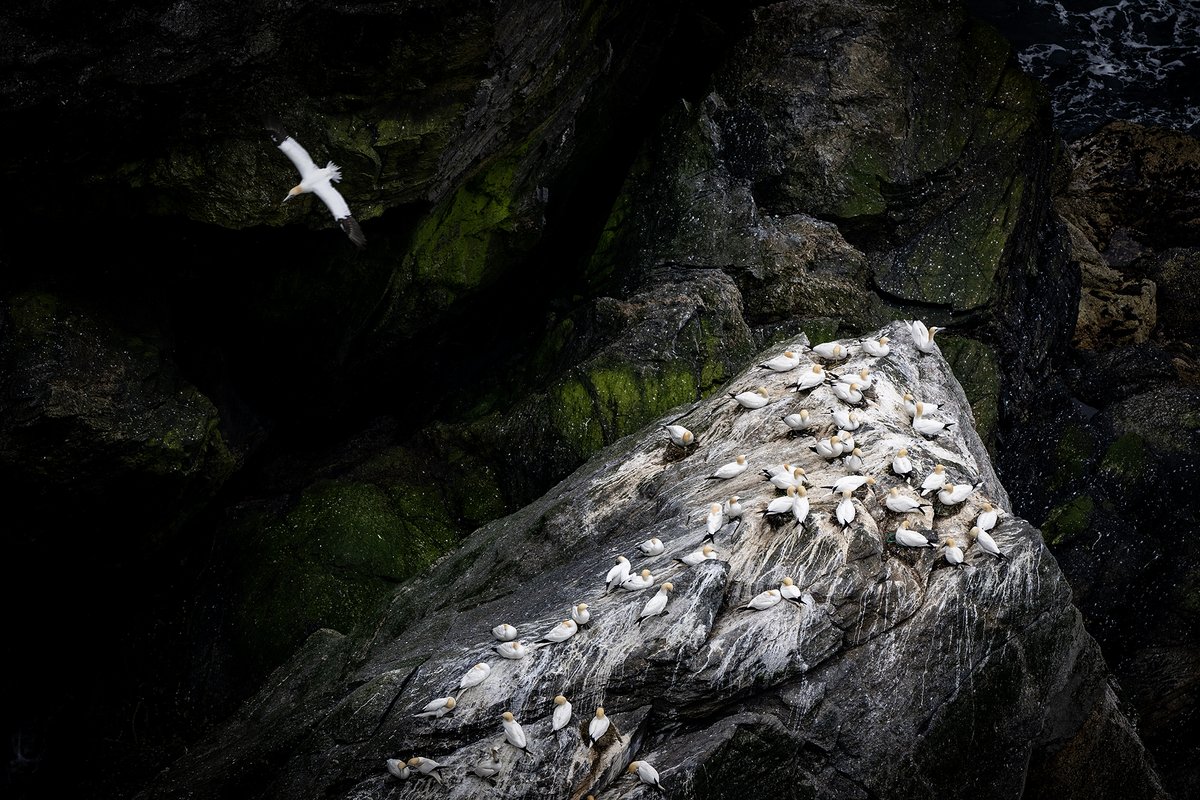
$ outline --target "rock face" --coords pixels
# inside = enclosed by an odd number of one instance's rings
[[[730,392],[767,387],[768,406],[748,411],[723,394],[683,408],[659,422],[686,425],[697,437],[695,447],[676,448],[657,423],[608,447],[535,503],[476,531],[464,547],[400,590],[377,622],[349,634],[320,631],[235,718],[163,773],[140,797],[385,797],[398,789],[383,760],[421,756],[442,763],[441,782],[417,774],[401,786],[405,797],[477,797],[486,790],[504,797],[656,796],[624,771],[633,758],[656,766],[668,797],[978,797],[1048,796],[1063,785],[1078,793],[1105,795],[1119,785],[1131,797],[1164,797],[1137,739],[1106,685],[1104,663],[1070,601],[1070,591],[1036,530],[1013,514],[971,421],[965,398],[941,355],[918,355],[901,323],[884,328],[894,346],[882,360],[858,352],[835,371],[872,370],[873,382],[854,438],[876,483],[854,493],[855,520],[843,528],[834,521],[829,486],[848,470],[811,452],[814,437],[792,435],[780,417],[804,406],[814,412],[821,437],[835,432],[829,411],[843,406],[827,384],[799,395],[785,388],[800,371],[777,374],[754,367],[730,381]],[[967,553],[963,567],[950,567],[941,550],[900,548],[890,537],[901,519],[878,502],[891,486],[915,497],[916,490],[887,468],[900,445],[910,448],[917,485],[938,461],[952,480],[976,484],[967,501],[908,515],[943,544],[956,537]],[[784,460],[806,469],[812,512],[804,524],[761,516],[767,501],[778,494],[761,471]],[[664,615],[637,621],[654,590],[605,592],[604,575],[619,553],[673,587]],[[715,535],[716,558],[689,567],[675,560],[703,545],[707,508],[735,493],[747,509],[740,523],[728,522]],[[1008,558],[997,560],[963,538],[986,498],[1004,510],[994,536]],[[900,395],[910,388],[955,426],[932,441],[914,432]],[[493,668],[483,684],[462,693],[454,711],[441,719],[414,717],[431,699],[455,693],[460,676],[481,660]],[[578,603],[587,602],[593,618],[565,643],[535,646]],[[516,626],[531,652],[519,661],[498,657],[490,629],[503,621]],[[756,612],[743,606],[791,576],[804,598]],[[602,704],[614,727],[593,749],[580,741],[594,710]],[[468,771],[497,745],[502,769],[493,791]],[[504,743],[500,718],[511,710],[530,740],[525,754]],[[568,696],[575,714],[565,730],[550,732],[552,697]],[[723,482],[707,476],[742,452],[750,468]],[[642,557],[636,545],[654,535],[666,543],[663,555]],[[802,336],[788,344],[812,360]]]

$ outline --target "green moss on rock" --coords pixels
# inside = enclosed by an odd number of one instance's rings
[[[1108,447],[1101,459],[1101,469],[1113,476],[1126,481],[1135,481],[1141,478],[1147,466],[1146,442],[1140,435],[1130,432],[1120,436]]]
[[[992,349],[982,342],[966,337],[947,335],[939,339],[942,352],[963,389],[971,406],[977,432],[990,449],[998,422],[998,411],[1000,380],[997,359]]]
[[[1055,448],[1055,461],[1051,479],[1051,488],[1056,489],[1064,488],[1069,484],[1082,478],[1086,473],[1095,453],[1096,443],[1092,434],[1084,427],[1074,424],[1064,426]]]
[[[1076,537],[1087,529],[1095,509],[1095,501],[1089,495],[1080,495],[1050,511],[1041,529],[1045,540],[1051,545],[1060,545]]]

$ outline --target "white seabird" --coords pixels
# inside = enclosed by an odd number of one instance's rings
[[[805,471],[799,467],[794,467],[789,471],[781,472],[772,476],[769,481],[774,487],[785,491],[790,487],[796,487],[801,486],[807,483],[807,479]]]
[[[416,717],[428,717],[441,718],[453,710],[456,705],[455,697],[449,696],[435,699],[426,704],[423,708],[422,712],[415,714]]]
[[[768,502],[767,508],[763,511],[763,516],[773,516],[787,513],[792,510],[795,502],[797,487],[789,486],[786,491],[786,496],[774,498]]]
[[[572,712],[572,705],[565,696],[560,694],[554,698],[555,706],[552,717],[552,730],[557,731],[563,728],[569,723]]]
[[[527,750],[527,740],[526,735],[520,723],[516,721],[511,711],[505,711],[502,715],[502,724],[504,731],[506,741],[515,748],[522,750]]]
[[[564,619],[544,635],[539,641],[549,643],[560,643],[565,641],[575,635],[578,630],[578,625],[573,619]]]
[[[413,757],[408,760],[407,764],[412,769],[416,769],[420,774],[430,776],[442,784],[442,779],[435,771],[446,766],[431,759],[420,757]]]
[[[688,566],[694,566],[706,560],[712,560],[717,558],[717,554],[715,550],[711,545],[705,544],[702,548],[687,555],[676,559]]]
[[[782,463],[770,466],[762,470],[763,473],[768,479],[782,473],[789,473],[793,470],[793,466],[787,462]]]
[[[954,422],[946,422],[925,416],[923,403],[919,402],[915,404],[916,414],[913,419],[912,423],[914,430],[926,437],[935,437],[939,435],[947,428],[955,424]]]
[[[849,348],[836,342],[825,342],[812,347],[811,351],[824,359],[838,361],[846,358],[851,354]]]
[[[861,388],[858,383],[848,383],[837,382],[833,384],[832,391],[836,397],[849,404],[856,405],[862,402],[864,398]]]
[[[900,448],[896,453],[892,460],[891,465],[892,471],[898,475],[905,476],[912,472],[913,466],[908,454],[907,448]]]
[[[827,375],[822,364],[814,364],[810,370],[803,372],[796,383],[791,386],[797,391],[803,391],[811,389],[822,384],[826,381]]]
[[[994,528],[998,521],[999,513],[999,509],[995,507],[989,502],[984,501],[982,505],[983,510],[979,514],[974,525],[984,532],[989,531]]]
[[[793,579],[790,577],[784,577],[779,588],[780,596],[786,600],[798,600],[801,595],[801,591],[799,587],[795,586]]]
[[[668,582],[662,584],[658,592],[645,605],[639,615],[639,623],[644,620],[664,613],[668,600],[669,594],[673,589],[673,585]]]
[[[665,545],[658,537],[652,537],[638,545],[639,550],[644,554],[648,556],[656,556],[662,554],[665,550]]]
[[[836,507],[836,516],[839,523],[844,527],[848,525],[855,519],[856,513],[852,498],[852,493],[849,491],[842,491],[842,499]]]
[[[943,554],[947,562],[958,567],[964,563],[964,554],[961,548],[957,545],[957,541],[953,538],[947,538],[943,544],[944,549]]]
[[[590,620],[591,613],[588,604],[584,603],[579,603],[571,608],[569,615],[574,622],[580,626],[586,625]]]
[[[843,494],[856,491],[863,486],[874,486],[876,482],[874,476],[852,475],[848,475],[839,479],[831,486],[827,486],[823,487],[831,490],[831,494]]]
[[[760,593],[750,600],[741,610],[765,610],[779,603],[782,599],[782,595],[778,589],[773,588]]]
[[[973,491],[975,487],[970,484],[952,484],[946,483],[937,494],[937,499],[944,505],[953,505],[961,503],[967,499]]]
[[[929,474],[924,479],[921,486],[921,494],[926,495],[935,490],[940,490],[947,483],[944,464],[936,463]]]
[[[695,437],[693,433],[683,426],[674,424],[663,426],[668,433],[669,439],[672,444],[682,448],[687,448],[695,443]]]
[[[627,772],[632,773],[636,773],[641,782],[659,789],[663,789],[657,770],[647,762],[643,760],[635,760],[628,765]]]
[[[888,492],[884,500],[884,505],[890,510],[896,513],[910,513],[916,511],[920,511],[922,508],[929,507],[929,503],[924,503],[914,498],[901,494],[897,487],[892,487]]]
[[[715,472],[708,476],[709,479],[718,479],[722,480],[734,477],[744,472],[747,468],[746,455],[736,455],[734,461],[725,464],[718,468]]]
[[[505,658],[515,660],[523,658],[528,654],[528,649],[522,640],[506,642],[497,645],[493,648],[498,654]]]
[[[792,433],[799,433],[809,430],[816,425],[808,409],[802,409],[798,412],[786,415],[782,419]]]
[[[849,384],[854,383],[858,385],[860,389],[865,390],[869,389],[872,385],[874,380],[869,369],[864,367],[857,372],[838,375],[837,382]]]
[[[797,367],[800,362],[800,357],[798,353],[788,350],[780,355],[776,356],[761,364],[759,366],[775,372],[787,372]]]
[[[808,516],[810,509],[810,502],[807,496],[806,489],[802,486],[796,487],[794,501],[792,507],[792,512],[797,524],[802,524]]]
[[[726,517],[730,519],[740,519],[743,515],[744,509],[740,501],[740,497],[736,495],[732,495],[723,505],[723,510]]]
[[[394,758],[390,758],[385,761],[388,772],[398,779],[405,780],[410,777],[411,771],[407,764],[403,759]]]
[[[502,768],[499,758],[499,749],[493,746],[490,750],[490,760],[482,760],[475,763],[473,767],[473,773],[477,776],[484,779],[493,779],[498,775]]]
[[[843,456],[843,464],[848,471],[854,473],[860,473],[864,467],[865,463],[862,450],[856,446],[847,454]]]
[[[976,541],[984,552],[1003,560],[1007,558],[999,549],[997,544],[991,535],[977,526],[970,528],[969,536]]]
[[[331,184],[342,180],[340,168],[330,160],[324,168],[318,168],[304,148],[284,131],[279,121],[271,120],[265,126],[273,142],[291,161],[300,174],[300,183],[292,188],[284,199],[285,203],[293,197],[306,193],[314,193],[321,199],[343,231],[355,245],[361,248],[365,247],[366,240],[358,222],[354,219],[344,198]]]
[[[905,518],[900,524],[894,534],[895,540],[898,544],[908,547],[921,547],[936,548],[935,544],[927,539],[924,534],[918,531],[914,531],[909,528],[909,521]]]
[[[937,352],[937,346],[934,341],[934,336],[936,332],[944,329],[932,326],[928,327],[920,320],[915,320],[908,323],[914,344],[919,351],[923,353],[930,354]]]
[[[885,336],[878,339],[868,339],[863,341],[862,348],[867,354],[878,358],[887,356],[890,353],[889,338]]]
[[[709,511],[706,517],[706,538],[712,539],[725,523],[723,509],[721,503],[712,503],[709,507]]]
[[[769,403],[769,398],[768,393],[765,387],[760,387],[752,391],[748,391],[737,393],[729,392],[730,395],[741,407],[752,410],[761,408]]]
[[[620,588],[627,591],[636,591],[646,589],[653,585],[654,581],[653,577],[649,569],[643,569],[639,575],[631,575],[622,583]]]
[[[508,642],[517,638],[518,632],[514,626],[505,623],[496,626],[492,630],[493,636],[498,640],[504,642]]]
[[[850,431],[857,430],[861,424],[861,418],[857,410],[840,408],[836,409],[831,409],[832,418],[839,429]]]
[[[458,697],[468,689],[481,684],[489,676],[492,669],[490,665],[485,662],[479,662],[466,671],[460,679],[459,684]]]
[[[909,392],[905,392],[903,396],[904,408],[909,417],[913,417],[918,416],[917,403],[913,394]],[[930,413],[940,409],[940,405],[926,401],[921,401],[922,413]]]
[[[626,557],[621,555],[617,556],[616,563],[606,574],[605,578],[606,584],[606,591],[612,591],[619,586],[630,574],[630,563]]]
[[[589,746],[594,746],[603,737],[610,727],[610,721],[606,715],[603,707],[597,707],[594,717],[589,723],[588,730]]]
[[[857,445],[853,432],[842,429],[839,429],[836,434],[837,437],[841,443],[842,453],[843,455],[852,451]]]
[[[836,434],[826,439],[819,440],[810,448],[820,456],[829,460],[840,457],[843,452],[843,444],[841,438]]]

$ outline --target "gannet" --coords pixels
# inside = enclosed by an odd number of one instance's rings
[[[273,142],[291,161],[300,174],[300,183],[289,190],[283,202],[304,193],[314,193],[323,201],[340,227],[355,245],[361,248],[365,247],[366,240],[358,222],[354,219],[344,198],[331,184],[342,180],[340,168],[330,160],[324,168],[318,168],[304,148],[282,129],[282,125],[277,120],[268,120],[266,128]]]
[[[638,760],[630,763],[627,769],[628,773],[636,773],[641,782],[659,789],[663,789],[658,773],[655,768],[645,761]]]
[[[909,513],[929,506],[929,504],[907,496],[900,493],[898,487],[892,487],[888,492],[884,500],[885,506],[890,510],[897,513]]]
[[[915,431],[927,437],[936,437],[946,429],[956,423],[937,420],[923,415],[923,403],[917,402],[916,407],[917,414],[914,416],[912,424]]]
[[[459,684],[459,689],[456,698],[461,696],[466,690],[480,684],[489,676],[492,669],[490,665],[484,662],[479,662],[466,671],[460,679]]]
[[[805,484],[807,480],[805,471],[801,468],[794,466],[790,472],[781,472],[771,477],[769,481],[774,487],[785,491],[790,487],[797,487]]]
[[[917,349],[922,353],[931,354],[937,351],[937,347],[934,341],[934,336],[936,332],[944,329],[932,326],[927,328],[923,322],[919,320],[909,322],[909,326],[913,341]]]
[[[606,585],[606,591],[612,591],[618,587],[629,576],[630,570],[630,563],[626,557],[622,555],[617,556],[616,563],[607,573],[605,577]]]
[[[830,494],[843,494],[856,491],[863,486],[874,486],[876,482],[874,476],[848,475],[839,479],[831,486],[827,486],[823,487],[831,490]]]
[[[746,455],[737,455],[734,461],[725,464],[718,468],[715,472],[708,476],[709,479],[728,479],[737,476],[747,469]]]
[[[640,622],[648,618],[659,615],[665,612],[669,592],[673,590],[673,585],[668,582],[662,584],[658,592],[646,604],[640,613],[638,622]]]
[[[841,443],[843,455],[852,451],[857,445],[854,433],[840,428],[835,434]]]
[[[921,486],[921,494],[926,495],[935,490],[939,490],[947,483],[946,478],[944,465],[937,463],[929,474],[924,479]]]
[[[710,504],[708,513],[706,517],[706,526],[707,536],[711,538],[717,533],[724,524],[724,517],[722,505],[717,503]]]
[[[668,433],[671,443],[679,447],[684,448],[690,447],[695,441],[694,435],[691,431],[680,425],[676,425],[672,424],[663,426]]]
[[[810,504],[806,490],[803,486],[796,487],[794,501],[792,507],[792,512],[797,524],[802,524],[808,516],[810,508]]]
[[[995,507],[989,502],[984,501],[982,505],[983,510],[979,514],[974,525],[982,531],[989,531],[994,528],[997,523],[999,515],[999,509]]]
[[[914,531],[909,528],[909,521],[904,518],[895,532],[895,541],[899,544],[908,547],[921,547],[936,548],[935,544],[927,539],[924,534],[918,531]]]
[[[514,660],[523,658],[527,655],[528,650],[523,641],[514,641],[506,642],[496,645],[494,648],[497,653],[503,657]]]
[[[705,544],[702,548],[687,555],[676,559],[688,566],[693,566],[702,562],[702,561],[716,559],[717,554],[714,548],[710,545]]]
[[[943,544],[944,549],[943,554],[947,562],[956,566],[962,565],[964,561],[964,554],[957,544],[955,538],[947,538]]]
[[[808,430],[815,425],[815,420],[812,419],[810,412],[806,409],[802,409],[798,412],[787,415],[781,418],[793,433],[798,433]]]
[[[877,340],[871,339],[864,340],[862,344],[863,350],[873,357],[885,357],[890,353],[889,338],[885,336]]]
[[[522,727],[515,719],[511,711],[505,711],[502,715],[502,724],[504,731],[506,741],[515,748],[522,750],[527,750],[527,739]]]
[[[784,372],[789,371],[797,367],[800,361],[799,353],[789,350],[780,355],[776,356],[761,364],[759,366],[775,372]]]
[[[648,556],[657,556],[664,552],[665,546],[661,540],[655,536],[641,543],[638,547],[641,552]]]
[[[793,466],[787,462],[782,463],[770,466],[762,470],[763,473],[768,479],[782,473],[789,473],[793,470]]]
[[[557,731],[566,726],[570,720],[572,709],[572,705],[565,696],[560,694],[554,698],[555,706],[552,717],[552,730]]]
[[[483,760],[476,762],[473,768],[473,773],[477,776],[484,779],[492,779],[496,777],[501,770],[502,766],[499,759],[499,749],[493,746],[490,750],[490,760]]]
[[[784,577],[780,586],[779,591],[782,598],[786,600],[796,600],[800,598],[801,594],[801,590],[794,583],[792,577]]]
[[[550,643],[562,643],[576,634],[578,630],[578,624],[573,620],[568,618],[563,620],[544,635],[539,641]]]
[[[814,364],[811,369],[803,372],[793,386],[796,391],[805,391],[816,387],[824,383],[827,376],[823,366],[819,364]]]
[[[425,705],[422,712],[415,714],[416,717],[430,717],[441,718],[450,712],[455,708],[456,704],[455,698],[449,696],[434,699]]]
[[[946,483],[937,494],[937,499],[944,505],[952,505],[960,503],[967,499],[973,491],[975,487],[970,484],[952,484]]]
[[[649,569],[643,569],[639,575],[631,575],[622,583],[620,588],[627,591],[636,591],[648,588],[654,584],[653,577]]]
[[[773,588],[760,593],[750,600],[741,610],[764,610],[777,604],[782,600],[782,596],[779,590]]]
[[[908,455],[908,450],[904,448],[900,448],[893,457],[891,465],[893,472],[902,476],[907,475],[912,472],[913,466],[911,460]]]
[[[770,516],[784,514],[792,510],[796,496],[796,487],[790,485],[786,491],[786,496],[774,498],[768,502],[767,508],[763,511],[763,516]]]
[[[857,372],[837,376],[838,382],[849,384],[854,383],[858,384],[859,388],[863,390],[869,389],[873,382],[873,378],[869,369],[864,367]]]
[[[413,757],[408,760],[407,764],[412,769],[416,769],[420,774],[430,776],[442,784],[442,778],[434,771],[445,766],[431,759],[420,757]]]
[[[850,356],[850,349],[836,342],[825,342],[817,345],[811,348],[812,352],[817,355],[828,360],[841,360]]]
[[[519,631],[513,626],[506,623],[497,626],[492,629],[492,633],[495,638],[500,641],[505,642],[511,641],[517,638]]]
[[[410,778],[411,771],[407,764],[403,759],[394,758],[390,758],[385,761],[388,772],[397,778],[403,780]]]
[[[861,424],[861,418],[856,410],[839,408],[835,409],[831,408],[830,410],[833,419],[838,428],[849,431],[857,430]]]
[[[848,383],[837,382],[833,384],[832,390],[835,396],[841,400],[849,404],[856,405],[862,402],[864,398],[860,385],[856,383]]]
[[[970,529],[969,536],[976,541],[984,552],[992,555],[1000,559],[1005,559],[1007,558],[999,549],[997,544],[989,533],[976,526]]]
[[[742,517],[744,512],[744,508],[740,502],[739,496],[733,495],[723,504],[723,510],[726,517],[730,519],[738,519]]]
[[[852,493],[849,491],[842,491],[842,499],[836,507],[836,516],[840,524],[844,527],[850,524],[855,519],[856,511],[852,499]]]
[[[905,392],[903,396],[905,412],[911,417],[918,416],[917,406],[918,404],[913,395],[909,392]],[[921,413],[931,413],[940,409],[940,405],[926,401],[920,401],[922,408]]]
[[[729,392],[730,395],[741,407],[752,410],[761,408],[767,404],[769,400],[768,392],[765,387],[760,387],[752,391],[748,391],[737,393]]]
[[[588,604],[584,603],[579,603],[572,607],[569,615],[574,622],[580,626],[586,625],[590,620],[591,613]]]
[[[588,730],[589,746],[594,746],[603,737],[610,727],[610,720],[606,717],[604,707],[597,707],[594,718],[589,723]]]
[[[841,456],[843,451],[843,446],[841,438],[837,434],[826,439],[819,440],[809,448],[822,457],[831,460]]]
[[[860,473],[865,465],[862,452],[860,448],[854,447],[849,454],[843,456],[843,464],[847,470],[853,473]]]

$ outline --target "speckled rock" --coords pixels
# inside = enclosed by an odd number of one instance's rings
[[[844,528],[833,522],[828,485],[847,470],[810,452],[812,438],[792,436],[779,417],[802,406],[813,409],[824,435],[832,431],[827,410],[840,404],[827,385],[799,395],[786,388],[794,379],[752,368],[731,380],[730,391],[766,385],[770,404],[753,412],[720,395],[682,409],[611,445],[538,501],[475,532],[465,546],[397,593],[379,620],[346,634],[323,632],[269,680],[243,711],[167,770],[139,797],[307,797],[382,798],[402,789],[406,798],[475,797],[486,788],[468,770],[495,745],[503,765],[494,794],[508,798],[608,796],[651,797],[655,793],[623,773],[635,757],[656,765],[669,798],[765,797],[788,786],[819,797],[1018,797],[1056,783],[1101,796],[1118,785],[1131,798],[1165,798],[1138,740],[1107,687],[1105,665],[1070,601],[1070,591],[1035,528],[1007,512],[993,533],[1008,559],[998,560],[968,545],[965,567],[949,567],[939,551],[900,549],[889,535],[900,519],[878,503],[889,486],[916,493],[885,466],[898,444],[911,447],[919,480],[937,460],[954,480],[975,482],[975,493],[959,506],[935,504],[916,517],[941,543],[963,534],[986,497],[1007,511],[1009,502],[971,425],[966,399],[941,356],[917,354],[898,323],[886,330],[897,344],[884,360],[854,354],[839,370],[871,368],[875,379],[855,438],[877,483],[856,493],[856,519]],[[760,470],[782,460],[805,467],[814,511],[804,525],[760,516],[773,491]],[[664,616],[637,622],[651,590],[605,593],[603,577],[617,553],[674,585]],[[708,503],[740,495],[747,514],[716,532],[717,558],[689,568],[674,559],[701,546]],[[937,414],[956,425],[933,441],[915,433],[900,401],[905,388],[940,406]],[[480,660],[493,666],[486,682],[461,694],[454,712],[438,720],[413,716],[431,699],[455,692],[460,675]],[[444,763],[441,782],[417,775],[399,786],[384,766],[384,759],[416,756]],[[536,644],[578,602],[588,602],[593,619],[564,644]],[[533,651],[517,661],[497,657],[490,629],[499,622],[513,623]],[[790,576],[808,596],[756,612],[741,607]],[[592,749],[582,744],[581,731],[597,705],[604,705],[614,729]],[[500,714],[511,710],[530,739],[524,755],[503,742]],[[553,697],[560,692],[574,703],[573,723],[556,734],[548,729]],[[752,468],[723,483],[705,479],[736,453],[746,453]],[[699,444],[686,450],[669,444],[660,424],[687,424]],[[651,535],[667,544],[663,556],[644,558],[635,546]],[[770,776],[763,785],[745,785],[746,768]],[[1079,761],[1096,752],[1114,753],[1082,770]],[[948,750],[958,755],[955,770],[942,770]]]

